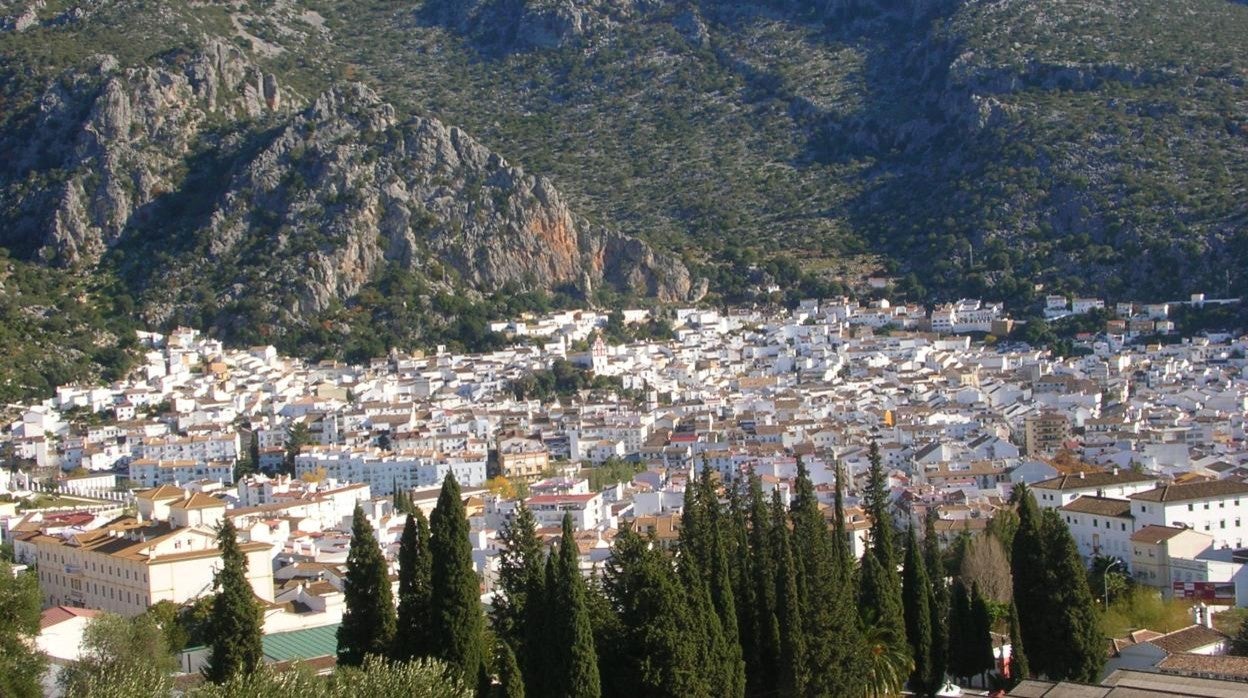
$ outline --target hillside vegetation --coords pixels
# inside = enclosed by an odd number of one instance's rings
[[[754,4],[717,0],[234,0],[0,0],[0,157],[0,242],[19,260],[106,280],[95,286],[132,297],[146,325],[193,324],[234,341],[268,341],[307,355],[359,357],[440,340],[488,347],[479,319],[523,307],[665,299],[747,301],[772,282],[794,296],[838,293],[880,267],[899,278],[897,293],[926,302],[970,294],[1006,301],[1025,315],[1038,290],[1157,300],[1199,290],[1214,296],[1248,293],[1248,5],[1220,0],[1111,2],[1107,0],[760,0]]]

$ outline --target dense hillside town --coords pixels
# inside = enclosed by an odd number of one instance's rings
[[[142,335],[145,359],[127,380],[100,387],[65,385],[41,404],[8,406],[0,522],[14,561],[36,572],[47,622],[82,629],[86,617],[102,611],[133,617],[164,601],[184,608],[211,594],[222,559],[217,536],[224,520],[235,527],[250,589],[262,603],[266,662],[335,656],[334,632],[343,622],[353,519],[368,522],[391,577],[398,579],[401,539],[412,511],[434,514],[445,480],[458,482],[481,602],[488,607],[499,594],[509,528],[522,508],[547,546],[571,532],[577,568],[588,580],[600,577],[623,530],[643,533],[664,551],[677,548],[690,487],[709,472],[724,498],[756,481],[765,497],[789,506],[808,481],[818,506],[855,559],[869,552],[877,514],[899,531],[927,531],[941,548],[965,556],[1002,518],[1017,520],[1017,493],[1025,483],[1040,510],[1056,510],[1088,567],[1112,565],[1134,586],[1213,607],[1248,606],[1248,446],[1245,442],[1247,339],[1224,336],[1172,337],[1167,344],[1132,343],[1114,324],[1081,340],[1081,351],[1066,357],[985,334],[1010,331],[999,307],[964,300],[932,311],[878,300],[866,307],[841,300],[802,302],[794,311],[679,309],[668,313],[572,311],[499,323],[491,329],[511,337],[509,348],[482,354],[394,354],[366,365],[315,364],[279,356],[271,346],[235,351],[192,330]],[[1110,653],[1107,667],[1153,670],[1163,660],[1230,646],[1205,615],[1197,642],[1165,644],[1165,628]],[[181,671],[198,672],[209,649],[191,645],[180,654]],[[665,324],[665,339],[628,340],[637,327]],[[1008,675],[1009,638],[994,636],[998,671]],[[50,655],[74,661],[77,644],[49,643]],[[1140,306],[1154,336],[1166,309]],[[884,498],[871,501],[873,472]],[[1068,314],[1099,307],[1075,302]]]

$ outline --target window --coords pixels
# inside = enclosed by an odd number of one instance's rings
[[[1191,502],[1187,505],[1187,509],[1189,512],[1194,510],[1194,506]]]
[[[1207,501],[1203,506],[1204,510],[1208,510],[1210,509],[1210,505]]]
[[[1220,527],[1221,529],[1225,529],[1226,528],[1226,524],[1225,520],[1223,520],[1218,523],[1220,523]]]

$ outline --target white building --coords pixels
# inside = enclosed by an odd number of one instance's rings
[[[178,605],[212,592],[214,574],[220,567],[220,554],[212,528],[226,509],[221,501],[200,493],[169,504],[170,522],[147,521],[127,515],[89,532],[50,535],[38,531],[15,538],[15,554],[37,562],[40,587],[46,605],[69,605],[102,610],[129,616],[139,615],[151,605],[166,599]],[[273,601],[271,545],[248,541],[239,545],[248,562],[247,578],[258,598]]]
[[[1073,474],[1066,474],[1036,483],[1031,486],[1033,496],[1041,508],[1060,508],[1083,496],[1091,496],[1124,499],[1136,493],[1153,488],[1158,481],[1156,477],[1127,470],[1114,469],[1110,471],[1081,472]]]
[[[1215,547],[1220,548],[1228,547],[1241,548],[1248,539],[1248,506],[1248,484],[1234,480],[1213,481],[1163,486],[1130,494],[1131,512],[1139,527],[1149,525],[1188,528],[1208,534],[1213,538]]]
[[[600,493],[589,494],[558,494],[533,496],[526,500],[526,505],[532,512],[540,527],[558,527],[562,525],[564,513],[571,514],[573,529],[578,530],[596,530],[603,521],[603,499]]]
[[[1087,560],[1100,556],[1119,558],[1129,565],[1132,560],[1131,536],[1135,533],[1134,521],[1131,515],[1131,501],[1124,499],[1116,499],[1092,496],[1083,496],[1060,508],[1059,513],[1067,525],[1081,555]]]
[[[129,464],[129,479],[146,488],[156,487],[163,484],[178,485],[193,481],[206,479],[226,483],[233,483],[234,461],[161,460],[151,459],[138,459]]]

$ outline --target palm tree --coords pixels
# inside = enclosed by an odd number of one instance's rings
[[[864,621],[863,636],[867,651],[868,667],[865,698],[888,698],[899,696],[913,668],[905,638],[898,638],[892,628],[879,623],[874,611],[869,611]]]

